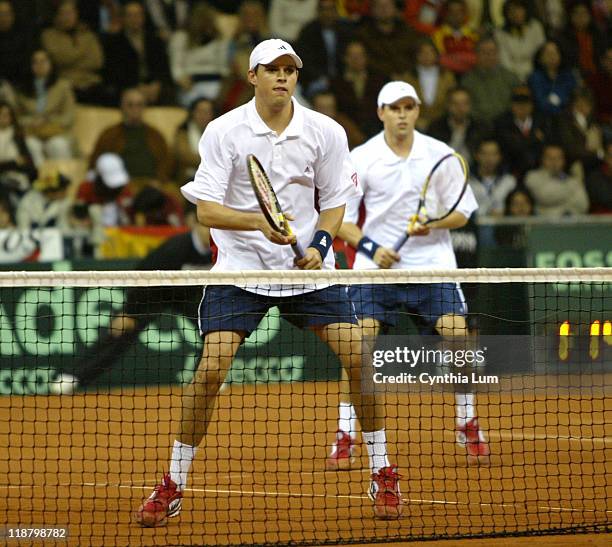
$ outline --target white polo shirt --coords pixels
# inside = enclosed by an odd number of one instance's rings
[[[193,180],[180,188],[183,194],[192,204],[200,200],[215,202],[239,211],[261,212],[249,179],[246,160],[248,154],[253,154],[258,158],[269,177],[283,211],[294,217],[291,226],[302,246],[306,247],[312,240],[319,216],[315,207],[315,189],[318,193],[318,205],[321,211],[344,205],[351,199],[357,199],[361,196],[349,153],[346,134],[340,125],[328,117],[304,107],[292,98],[294,113],[290,123],[282,134],[278,135],[265,124],[256,111],[254,98],[248,103],[233,110],[209,123],[199,143],[201,162]],[[250,269],[273,270],[294,269],[294,255],[290,246],[277,245],[268,241],[260,231],[236,231],[212,229],[211,235],[218,247],[218,258],[213,270],[232,271]],[[329,252],[324,262],[323,269],[335,269],[334,254]]]
[[[366,216],[362,232],[380,245],[391,248],[406,230],[410,218],[415,212],[418,205],[419,195],[427,176],[434,165],[439,159],[453,150],[443,142],[415,131],[413,147],[408,158],[398,157],[387,145],[382,131],[362,145],[354,148],[351,154],[362,190]],[[457,267],[449,230],[432,229],[429,235],[411,237],[399,252],[401,260],[392,267],[407,269],[451,269]],[[450,186],[451,185],[431,183],[427,203],[428,210],[435,210],[440,203],[451,207],[457,196],[448,191]],[[472,190],[468,187],[456,210],[468,218],[478,207]],[[361,199],[353,199],[347,206],[344,221],[357,224]],[[373,269],[378,267],[371,259],[361,253],[357,253],[354,269]],[[452,167],[443,172],[443,180],[448,181],[454,178],[463,179],[461,170],[456,162],[448,162]]]

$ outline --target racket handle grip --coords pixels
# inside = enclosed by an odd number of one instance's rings
[[[407,241],[409,239],[409,235],[406,231],[396,242],[393,247],[394,252],[399,252],[399,251]]]
[[[304,250],[300,243],[296,240],[296,242],[295,243],[291,245],[293,251],[297,259],[302,259],[305,255]]]

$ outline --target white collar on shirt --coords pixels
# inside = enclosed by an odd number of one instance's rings
[[[395,154],[395,152],[390,148],[385,139],[384,131],[379,134],[381,145],[381,160],[386,165],[393,165],[407,160],[422,159],[425,155],[425,146],[423,136],[418,131],[414,131],[414,138],[412,148],[408,157],[407,158],[403,158]]]
[[[289,124],[281,136],[286,138],[293,137],[298,137],[303,134],[304,116],[303,107],[298,103],[296,99],[292,97],[293,111],[293,115]],[[257,112],[255,104],[255,97],[247,104],[247,118],[249,125],[255,134],[260,135],[272,134],[274,131],[266,125]]]

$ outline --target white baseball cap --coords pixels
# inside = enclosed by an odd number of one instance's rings
[[[383,86],[379,93],[377,101],[378,107],[381,108],[385,105],[391,104],[403,98],[411,98],[415,100],[418,105],[422,104],[415,89],[412,85],[402,81],[392,81]]]
[[[123,160],[119,155],[111,153],[104,153],[98,157],[95,168],[105,184],[108,188],[115,189],[126,185],[129,181],[129,174],[125,168]]]
[[[284,55],[288,55],[292,57],[298,68],[302,68],[303,64],[301,59],[295,52],[293,48],[289,43],[279,39],[269,39],[261,42],[251,51],[249,62],[249,69],[252,70],[259,64],[267,64]]]

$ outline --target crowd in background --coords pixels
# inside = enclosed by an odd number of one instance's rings
[[[376,113],[376,97],[383,84],[392,79],[402,79],[414,85],[423,103],[417,129],[444,141],[464,155],[471,165],[471,183],[479,202],[478,216],[546,216],[552,218],[583,214],[612,214],[612,0],[513,0],[170,0],[35,0],[24,2],[0,0],[0,229],[56,226],[66,230],[88,230],[97,235],[105,226],[183,224],[183,203],[177,188],[192,177],[200,161],[197,146],[200,135],[214,117],[250,100],[253,91],[246,78],[250,50],[261,40],[276,36],[291,41],[303,61],[297,99],[334,119],[345,128],[351,149],[383,129]],[[90,170],[85,181],[69,181],[63,173],[37,174],[46,160],[72,158],[80,154],[73,130],[77,105],[119,107],[122,121],[102,130],[87,162]],[[148,105],[178,106],[185,109],[185,120],[170,143],[143,118]]]

